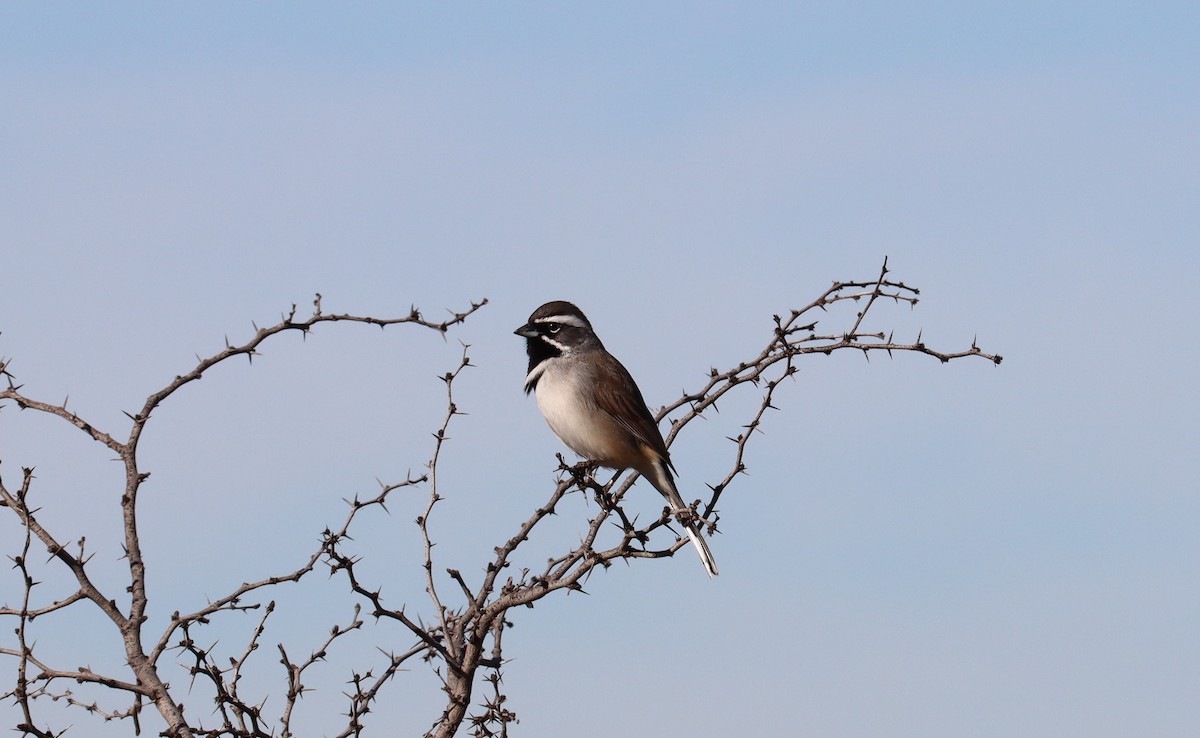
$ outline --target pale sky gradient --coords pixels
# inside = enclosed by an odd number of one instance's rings
[[[149,631],[239,584],[295,567],[350,497],[422,467],[442,411],[441,373],[453,368],[464,340],[477,367],[464,374],[436,521],[442,562],[477,580],[484,557],[549,495],[558,444],[521,388],[526,358],[512,329],[549,298],[577,301],[656,407],[760,346],[773,314],[806,303],[834,280],[872,278],[887,254],[895,276],[923,289],[917,310],[881,309],[872,327],[953,350],[978,342],[1006,362],[809,358],[750,454],[750,474],[723,497],[718,580],[707,581],[692,552],[593,576],[586,596],[556,597],[514,615],[504,679],[519,738],[625,735],[977,738],[1194,736],[1200,721],[1200,487],[1193,476],[1200,434],[1195,320],[1200,259],[1200,11],[1195,3],[610,3],[261,3],[11,3],[0,9],[0,346],[29,396],[61,402],[116,435],[129,427],[123,415],[196,361],[322,292],[326,311],[401,315],[414,303],[432,317],[485,296],[491,303],[446,341],[428,332],[332,326],[273,342],[253,365],[229,364],[166,402],[143,441],[143,530],[152,583]],[[83,535],[120,592],[119,473],[104,451],[64,424],[6,407],[0,413],[0,473],[14,486],[21,466],[36,465],[43,520],[71,540]],[[320,575],[284,592],[256,665],[271,694],[281,692],[275,642],[302,654],[351,613],[340,582]],[[356,540],[392,602],[429,616],[418,570],[418,496],[369,521]],[[297,725],[312,737],[334,732],[351,663],[368,668],[374,644],[401,650],[410,640],[392,628],[370,629],[311,676]],[[734,402],[672,448],[685,496],[720,478],[745,407]],[[369,734],[419,735],[442,709],[433,675],[417,664],[385,690]],[[67,667],[120,665],[116,634],[71,617],[40,623],[39,644]],[[575,503],[530,544],[528,565],[576,542],[588,511]],[[49,711],[46,719],[80,737],[132,734]],[[252,615],[211,630],[232,652],[258,620]],[[657,493],[637,488],[629,505],[646,515],[662,508]],[[15,554],[18,529],[0,514],[0,547]],[[68,582],[47,571],[43,597],[70,592]],[[4,570],[0,601],[20,595],[15,573]],[[0,727],[16,724],[16,709],[2,704]],[[199,688],[188,710],[207,711]]]

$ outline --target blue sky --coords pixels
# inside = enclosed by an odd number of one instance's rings
[[[143,504],[155,623],[302,558],[348,497],[421,468],[443,408],[439,374],[454,366],[464,340],[477,367],[464,374],[437,522],[446,564],[468,573],[550,493],[557,442],[520,388],[526,360],[512,329],[549,298],[577,301],[656,407],[758,348],[775,313],[806,303],[833,280],[871,278],[887,255],[895,276],[923,289],[917,310],[881,310],[875,327],[951,349],[978,341],[1005,363],[812,357],[785,392],[750,460],[751,474],[723,498],[722,534],[712,543],[723,576],[708,582],[692,556],[611,569],[575,595],[515,615],[504,681],[523,736],[789,734],[807,736],[1186,736],[1199,724],[1200,502],[1191,464],[1200,440],[1192,323],[1200,214],[1200,11],[1186,3],[656,4],[109,4],[6,5],[0,14],[0,350],[31,397],[61,401],[115,434],[128,428],[123,414],[193,363],[320,292],[327,310],[398,316],[415,303],[432,316],[486,296],[491,303],[447,342],[432,334],[335,326],[272,343],[253,365],[227,365],[169,400],[151,426],[142,450],[152,476]],[[63,424],[5,408],[0,414],[4,482],[36,464],[44,519],[88,543],[119,588],[118,475],[106,455]],[[358,541],[395,602],[423,608],[413,498],[366,524]],[[267,640],[305,649],[349,613],[336,582],[312,581],[286,592]],[[750,409],[735,402],[672,449],[684,489],[720,479],[728,462],[726,436]],[[330,661],[301,706],[307,735],[335,733],[339,693],[354,657],[407,640],[379,628]],[[374,726],[419,734],[440,709],[433,677],[418,667],[393,683]],[[120,663],[103,630],[65,618],[38,640],[68,665]],[[562,512],[528,553],[530,563],[577,540],[587,509]],[[230,618],[221,642],[237,643],[254,623]],[[630,504],[656,512],[658,495],[638,489]],[[279,666],[266,654],[259,665],[267,688]],[[12,601],[17,580],[0,577],[0,600]],[[0,541],[16,541],[11,521],[0,521]],[[105,731],[75,715],[79,735]],[[48,570],[46,590],[69,586]]]

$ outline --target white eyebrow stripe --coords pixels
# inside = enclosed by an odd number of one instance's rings
[[[577,316],[568,314],[539,318],[534,321],[536,323],[559,323],[579,328],[587,328],[588,324]]]

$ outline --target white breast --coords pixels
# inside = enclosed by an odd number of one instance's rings
[[[577,373],[563,369],[563,359],[548,359],[535,389],[538,406],[552,430],[572,451],[589,460],[605,460],[613,455],[610,448],[611,430],[608,423],[600,422],[600,412],[589,395],[582,389]]]

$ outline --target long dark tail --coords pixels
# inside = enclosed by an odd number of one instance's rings
[[[652,468],[640,471],[666,499],[673,510],[678,511],[686,510],[688,506],[684,502],[676,486],[670,470],[660,459]],[[713,555],[706,542],[696,521],[692,519],[687,519],[685,524],[687,533],[691,543],[696,550],[707,573],[711,577],[717,576],[719,572]]]

